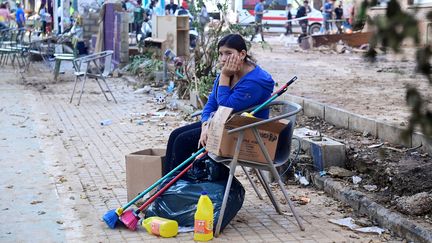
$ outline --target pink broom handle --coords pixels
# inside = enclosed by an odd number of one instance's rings
[[[154,195],[148,199],[145,203],[136,210],[135,213],[137,215],[150,204],[163,193],[168,189],[193,166],[193,162],[189,165],[175,177],[166,185],[162,188]],[[196,160],[201,158],[209,152],[205,151],[196,157]]]

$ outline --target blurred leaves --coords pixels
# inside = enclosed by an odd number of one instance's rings
[[[432,85],[432,76],[430,60],[432,56],[432,50],[429,44],[422,46],[420,44],[419,22],[416,18],[417,9],[414,4],[412,11],[402,9],[397,0],[392,0],[388,1],[385,15],[379,15],[372,18],[368,18],[367,11],[368,9],[377,5],[377,1],[370,1],[366,0],[362,2],[358,15],[356,23],[360,23],[366,19],[369,25],[373,27],[375,33],[370,41],[370,48],[366,55],[371,61],[375,61],[378,54],[377,49],[381,49],[384,52],[389,49],[397,53],[403,52],[401,48],[405,41],[411,41],[417,47],[416,58],[417,64],[416,71],[426,77],[430,85]],[[418,126],[426,136],[432,138],[432,113],[427,106],[427,102],[416,88],[411,86],[407,88],[406,97],[407,104],[411,110],[408,128],[403,137],[408,139]],[[426,16],[429,21],[432,21],[432,12],[428,12]]]

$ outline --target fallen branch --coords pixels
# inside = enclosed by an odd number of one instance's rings
[[[398,152],[403,153],[418,149],[418,148],[422,147],[422,144],[419,144],[421,145],[415,147],[404,149],[400,149],[392,147],[383,147],[383,148],[394,151]]]

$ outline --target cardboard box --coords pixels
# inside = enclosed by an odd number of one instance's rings
[[[232,108],[220,106],[214,115],[209,125],[208,138],[206,147],[208,151],[219,156],[227,157],[231,157],[234,155],[237,139],[239,133],[228,134],[228,130],[256,122],[263,119],[246,117],[238,115],[231,116]],[[280,132],[285,128],[289,121],[287,120],[281,120],[272,122],[259,126],[258,131],[272,159],[274,159],[275,154]],[[240,152],[239,159],[267,163],[267,162],[251,129],[248,129],[245,133]]]
[[[162,175],[162,168],[165,158],[165,149],[147,149],[140,151],[129,154],[125,156],[126,164],[126,174],[127,194],[128,202],[134,198],[143,191],[160,179]]]

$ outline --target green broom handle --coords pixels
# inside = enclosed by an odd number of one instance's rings
[[[288,86],[292,84],[296,79],[297,81],[297,76],[293,76],[293,78],[289,81],[277,91],[266,101],[262,104],[253,110],[250,114],[252,115],[259,111],[264,107],[266,106],[275,99],[279,96],[283,94],[283,93],[287,91]]]
[[[152,185],[132,200],[129,203],[122,207],[122,210],[124,210],[131,206],[133,204],[161,183],[167,178],[169,177],[176,171],[188,163],[205,150],[205,147],[202,148],[193,154],[186,160],[172,170],[164,176],[157,181]]]

